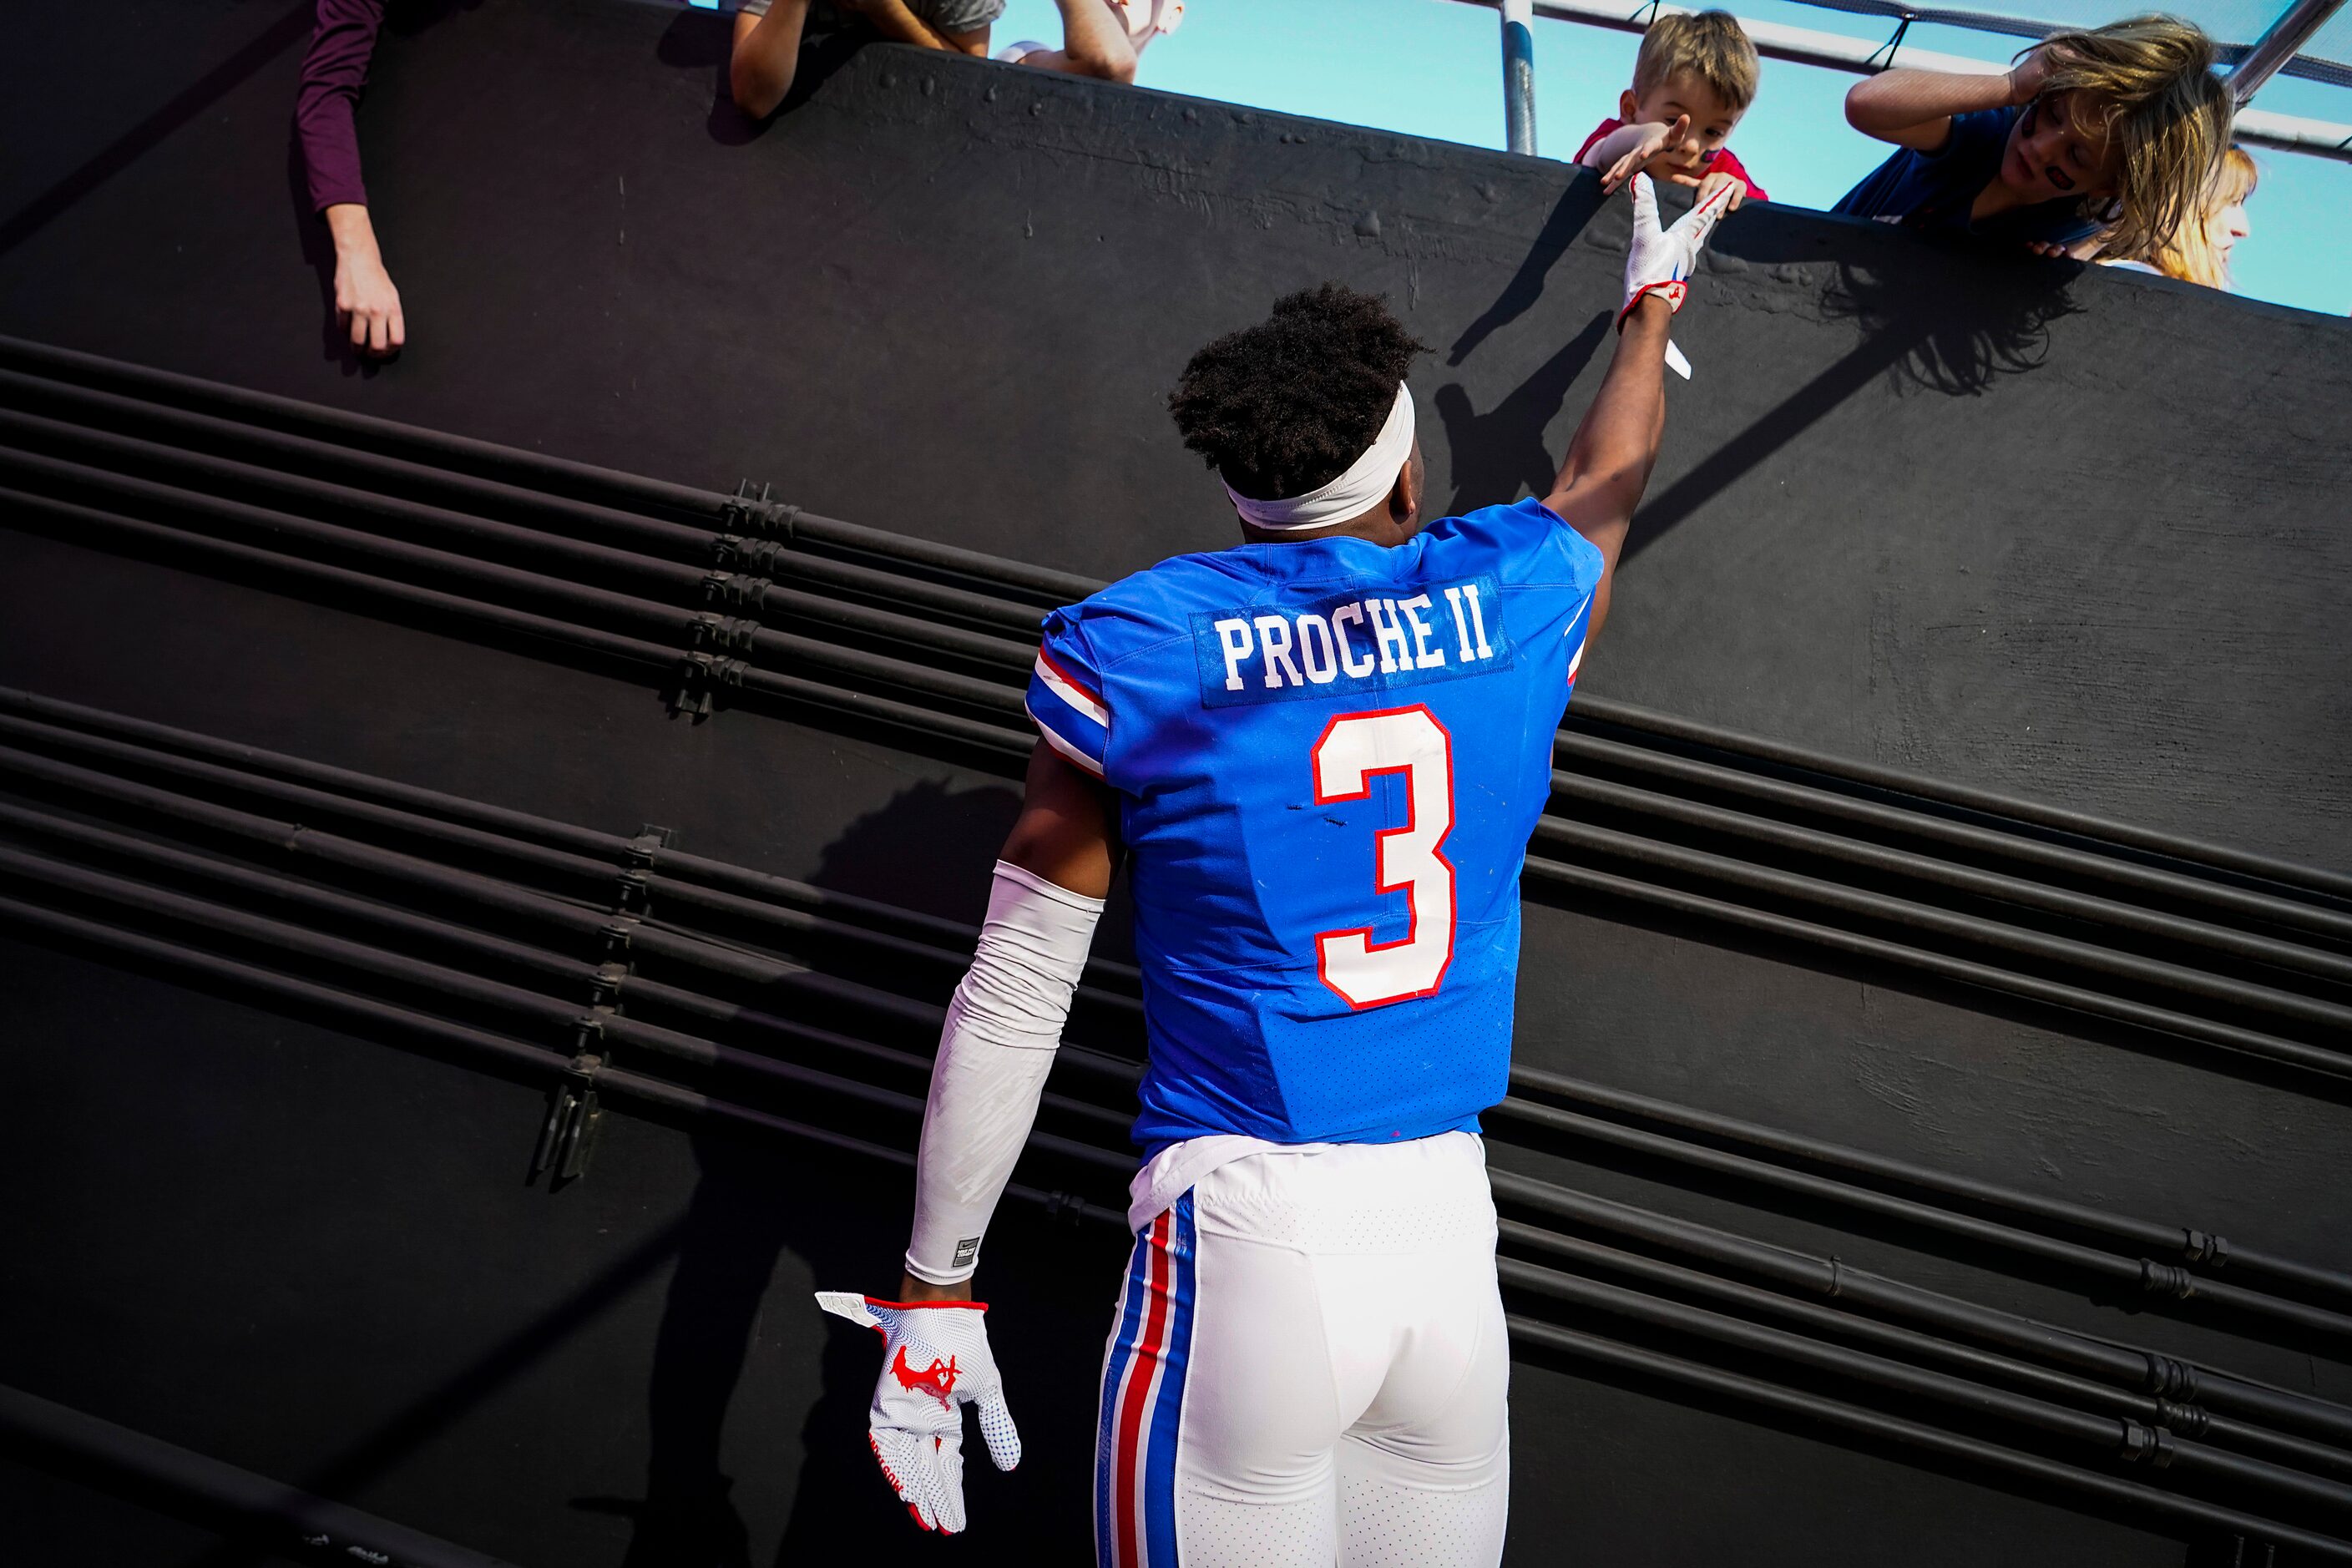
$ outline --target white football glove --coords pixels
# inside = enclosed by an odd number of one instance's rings
[[[962,1405],[976,1405],[987,1450],[998,1469],[1010,1471],[1020,1462],[1021,1447],[985,1331],[984,1304],[972,1302],[897,1303],[845,1292],[817,1292],[822,1309],[877,1331],[885,1340],[885,1363],[870,1408],[869,1442],[884,1474],[916,1521],[927,1531],[959,1533],[967,1524],[962,1489]]]
[[[1667,229],[1661,230],[1654,188],[1647,174],[1636,174],[1629,182],[1634,213],[1625,272],[1625,295],[1616,321],[1621,330],[1625,317],[1644,295],[1655,292],[1667,300],[1673,311],[1680,311],[1687,291],[1687,281],[1699,254],[1737,185],[1727,184]]]

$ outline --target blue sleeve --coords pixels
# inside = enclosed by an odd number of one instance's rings
[[[1044,739],[1053,749],[1097,778],[1104,777],[1111,717],[1104,698],[1105,684],[1083,625],[1085,605],[1051,611],[1044,622],[1044,636],[1026,696],[1026,709]]]
[[[1884,163],[1843,196],[1830,210],[1853,216],[1899,220],[1940,201],[1964,184],[1971,195],[1998,172],[2000,155],[2017,110],[2003,109],[1953,115],[1946,143],[1933,153],[1898,147]]]
[[[2012,109],[1996,109],[1953,115],[1950,134],[1943,147],[1935,153],[1919,155],[1929,164],[1965,168],[1983,162],[1993,173],[1998,171],[2000,153],[2018,112]]]

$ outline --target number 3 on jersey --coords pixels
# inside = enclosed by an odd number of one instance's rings
[[[1368,798],[1372,777],[1384,773],[1405,774],[1409,805],[1406,823],[1377,833],[1375,886],[1379,893],[1406,892],[1410,915],[1409,934],[1401,941],[1376,945],[1370,926],[1322,932],[1316,937],[1318,975],[1325,984],[1358,1010],[1432,994],[1439,989],[1452,956],[1454,930],[1454,869],[1441,850],[1454,820],[1450,734],[1423,704],[1336,716],[1311,750],[1318,805]]]

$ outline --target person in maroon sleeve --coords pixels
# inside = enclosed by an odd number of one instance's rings
[[[1725,142],[1755,98],[1760,74],[1759,58],[1738,20],[1726,11],[1663,14],[1645,31],[1637,57],[1633,87],[1621,95],[1618,118],[1604,120],[1587,139],[1573,161],[1602,172],[1601,190],[1611,193],[1638,170],[1661,182],[1697,187],[1694,205],[1703,205],[1723,187],[1731,186],[1727,213],[1747,199],[1768,199]]]
[[[367,206],[352,113],[383,16],[383,0],[318,0],[315,30],[302,66],[295,117],[311,208],[323,218],[331,236],[335,257],[334,307],[355,352],[380,359],[395,354],[404,343],[404,321],[399,295],[385,269]]]

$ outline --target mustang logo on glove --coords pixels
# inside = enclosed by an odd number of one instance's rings
[[[928,1531],[960,1533],[968,1522],[962,1490],[963,1405],[976,1405],[988,1454],[999,1469],[1010,1471],[1020,1462],[1021,1447],[986,1335],[983,1303],[953,1301],[895,1303],[848,1292],[817,1292],[821,1308],[882,1334],[887,1353],[869,1412],[869,1443],[884,1475],[918,1524]]]
[[[925,1371],[918,1373],[908,1367],[905,1349],[902,1343],[897,1348],[890,1370],[904,1389],[910,1391],[919,1388],[926,1389],[945,1403],[950,1402],[957,1376],[955,1359],[951,1356],[944,1362],[934,1360]]]

